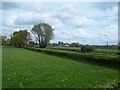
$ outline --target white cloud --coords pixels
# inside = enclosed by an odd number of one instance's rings
[[[3,14],[2,17],[2,25],[11,26],[12,26],[16,23],[14,22],[17,17],[17,15],[15,14],[13,14],[9,12],[5,12],[4,16]],[[4,12],[3,11],[3,13],[4,13]]]
[[[48,23],[53,26],[53,28],[57,29],[58,28],[62,26],[62,22],[58,19],[54,17],[53,18],[50,14],[46,13],[40,13],[32,12],[28,11],[30,12],[25,12],[18,14],[18,18],[15,20],[16,24],[21,25],[34,25],[38,23],[42,23],[43,22]]]
[[[7,34],[13,32],[14,30],[25,29],[31,30],[33,26],[34,25],[43,22],[50,24],[55,30],[54,29],[55,38],[52,40],[56,42],[60,41],[69,42],[78,42],[84,44],[105,44],[104,37],[105,33],[106,34],[111,38],[110,41],[111,44],[117,44],[114,42],[117,42],[117,32],[118,34],[117,28],[117,20],[118,20],[116,12],[117,12],[117,6],[107,5],[111,8],[106,7],[98,10],[98,9],[95,8],[98,6],[89,7],[93,5],[93,3],[49,3],[26,3],[22,2],[24,3],[15,3],[11,4],[5,3],[2,12],[4,17],[3,18],[3,26],[6,28],[3,28],[4,32],[2,33]],[[105,3],[108,4],[110,3]]]
[[[19,14],[18,15],[18,16],[15,21],[17,23],[15,24],[22,25],[33,25],[38,23],[43,22],[44,17],[45,18],[48,18],[50,16],[45,14],[40,14],[32,12],[28,11],[30,12],[23,12]]]
[[[73,19],[69,22],[73,22],[71,24],[76,27],[80,28],[81,27],[93,26],[97,23],[92,19],[89,19],[85,17],[80,17],[76,16],[78,17],[73,17]]]

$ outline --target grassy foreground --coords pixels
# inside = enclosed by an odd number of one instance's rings
[[[20,88],[28,88],[26,87],[33,88],[56,88],[54,87],[63,88],[63,87],[70,88],[74,88],[80,87],[80,88],[84,87],[88,88],[101,87],[108,87],[113,83],[117,82],[118,72],[119,71],[108,68],[102,67],[96,65],[88,64],[71,60],[70,59],[53,56],[27,50],[20,48],[16,48],[3,46],[3,55],[2,59],[3,61],[3,65],[2,67],[3,71],[2,75],[3,81],[2,86],[3,84],[3,88],[15,88],[13,87]]]
[[[2,46],[0,44],[0,89],[2,90]]]

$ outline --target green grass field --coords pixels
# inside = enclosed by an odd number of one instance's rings
[[[2,89],[2,46],[0,44],[0,89]]]
[[[15,48],[11,47],[3,46],[2,69],[3,70],[2,75],[3,80],[2,85],[3,88],[46,88],[65,88],[63,87],[70,88],[84,88],[105,87],[109,87],[112,83],[116,83],[117,81],[118,75],[118,71],[114,69],[107,68],[85,63],[75,61],[70,59],[58,57],[56,56],[48,55],[41,53],[31,51],[20,48]]]
[[[102,54],[107,53],[114,54],[118,53],[118,49],[114,48],[115,49],[111,48],[112,49],[108,48],[102,48],[96,47],[96,50],[93,52],[98,53],[104,53]],[[72,47],[58,46],[49,46],[46,48],[50,49],[53,48],[51,49],[64,50],[75,51],[80,52],[80,48],[78,47]]]
[[[105,53],[112,53],[110,54],[118,53],[118,49],[106,49],[102,48],[104,49],[100,48],[98,48],[97,47],[96,52]]]

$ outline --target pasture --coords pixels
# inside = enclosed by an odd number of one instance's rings
[[[98,53],[102,53],[113,54],[117,54],[118,52],[118,48],[114,47],[116,48],[106,48],[100,47],[96,47],[96,50],[93,52]],[[80,47],[72,47],[58,46],[49,46],[46,48],[51,49],[64,50],[71,51],[80,52]]]
[[[3,88],[96,88],[94,87],[104,88],[111,87],[111,85],[117,82],[118,82],[118,71],[115,69],[113,69],[105,67],[95,65],[81,62],[78,62],[71,59],[59,57],[57,56],[49,55],[37,52],[31,51],[21,48],[16,48],[7,46],[3,46],[2,49],[2,71],[3,69],[2,76],[3,80],[2,85]]]

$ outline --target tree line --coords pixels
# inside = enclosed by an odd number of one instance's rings
[[[28,45],[29,42],[32,41],[31,32],[33,34],[36,39],[38,43],[40,48],[45,48],[49,42],[53,37],[54,36],[53,31],[54,30],[49,24],[45,23],[40,23],[33,26],[35,27],[31,28],[33,29],[29,31],[27,30],[22,30],[16,31],[12,34],[10,39],[6,39],[8,38],[5,36],[0,36],[0,44],[4,44],[2,45],[7,44],[12,45],[18,47],[23,47],[27,45]]]

